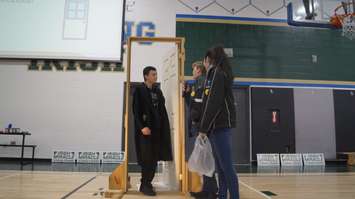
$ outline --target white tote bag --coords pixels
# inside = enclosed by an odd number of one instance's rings
[[[213,155],[212,150],[211,144],[207,136],[203,136],[199,135],[196,139],[193,151],[188,161],[188,166],[190,170],[190,171],[199,173],[201,175],[212,177],[215,171],[215,160]]]

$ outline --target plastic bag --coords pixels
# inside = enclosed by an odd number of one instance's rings
[[[194,148],[192,153],[188,161],[188,166],[190,170],[190,171],[199,173],[201,175],[212,177],[214,173],[215,169],[215,163],[214,156],[213,156],[211,144],[207,136],[203,136],[199,135],[196,139]]]

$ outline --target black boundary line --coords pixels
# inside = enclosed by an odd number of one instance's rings
[[[65,199],[69,197],[70,196],[83,187],[96,178],[98,176],[95,176],[93,177],[76,188],[72,191],[65,195],[66,196],[61,197],[61,199]]]

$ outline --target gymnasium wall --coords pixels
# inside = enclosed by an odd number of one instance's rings
[[[219,43],[233,50],[233,56],[230,60],[232,65],[236,85],[246,85],[254,87],[280,87],[293,88],[293,100],[285,101],[290,107],[294,106],[294,110],[290,112],[290,116],[283,115],[283,124],[286,120],[296,126],[287,125],[281,130],[283,135],[289,133],[296,138],[289,144],[294,147],[294,152],[304,153],[309,152],[323,152],[327,160],[332,160],[336,158],[336,152],[350,151],[354,150],[351,146],[355,144],[352,138],[355,128],[349,120],[349,116],[353,111],[355,102],[351,96],[347,98],[348,102],[346,106],[347,114],[340,113],[340,103],[335,103],[333,99],[333,89],[343,88],[354,89],[355,73],[353,69],[355,59],[352,55],[355,49],[355,42],[343,37],[340,30],[319,29],[315,28],[294,27],[288,26],[285,20],[281,19],[262,18],[258,20],[240,17],[239,15],[224,16],[204,15],[197,16],[181,14],[177,15],[176,36],[186,37],[186,62],[185,75],[191,75],[191,65],[194,61],[202,59],[207,48]],[[287,152],[284,146],[280,146],[280,150],[271,148],[270,143],[274,141],[279,142],[281,138],[276,138],[264,147],[253,149],[252,155],[254,151],[265,152]],[[252,133],[253,145],[257,133],[269,135],[266,130],[260,130],[253,128]],[[256,103],[251,99],[251,108],[260,106],[264,102]],[[276,104],[263,107],[267,109],[273,109]],[[263,116],[261,119],[264,123],[268,118]]]
[[[35,158],[51,158],[52,150],[72,150],[76,151],[105,150],[114,150],[121,139],[119,134],[122,124],[119,117],[122,113],[123,106],[120,102],[123,94],[123,82],[117,80],[125,78],[123,73],[84,72],[47,72],[27,71],[27,62],[2,62],[0,66],[0,89],[1,93],[0,106],[0,122],[1,128],[5,128],[10,122],[15,127],[30,131],[32,135],[26,137],[26,143],[38,145]],[[0,153],[2,157],[19,157],[20,153],[20,148],[14,148],[1,148]],[[15,140],[17,144],[21,144],[21,136],[1,136],[0,142],[5,144]],[[25,149],[28,153],[27,157],[30,157],[31,150]]]
[[[28,70],[29,60],[0,60],[0,129],[4,129],[10,122],[15,127],[30,131],[31,136],[26,137],[26,143],[37,145],[35,158],[51,158],[53,150],[94,151],[121,151],[122,136],[123,112],[125,72],[109,72],[97,70],[91,71],[60,71],[52,70],[48,71]],[[126,16],[126,28],[130,30],[125,32],[125,36],[175,36],[175,4],[164,0],[147,1],[143,0],[135,1],[127,1]],[[147,65],[154,65],[159,67],[169,46],[154,44],[138,44],[133,51],[132,81],[143,81],[142,68]],[[16,148],[2,148],[0,150],[0,157],[19,157],[21,151]],[[18,136],[1,136],[0,144],[9,144],[12,140],[19,144],[22,139]],[[26,155],[30,155],[31,150],[26,150]],[[124,58],[124,67],[126,64],[126,58]]]
[[[334,102],[333,91],[329,89],[313,89],[295,88],[294,91],[295,128],[296,146],[296,152],[301,153],[317,153],[321,152],[324,153],[325,159],[336,159],[336,142],[335,121]]]
[[[217,43],[221,43],[227,48],[232,48],[234,52],[234,56],[231,60],[235,77],[244,78],[262,78],[285,79],[310,80],[345,81],[355,81],[355,70],[353,70],[355,59],[352,55],[355,50],[355,42],[341,36],[341,31],[336,30],[283,26],[253,25],[235,24],[227,24],[228,20],[225,23],[178,22],[177,21],[176,32],[177,36],[185,37],[187,41],[186,48],[187,59],[186,63],[188,67],[193,61],[201,59],[204,55],[205,49]],[[186,73],[191,75],[191,69],[186,67]],[[313,61],[314,57],[315,55],[317,60]]]

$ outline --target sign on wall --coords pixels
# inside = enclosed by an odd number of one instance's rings
[[[102,163],[119,163],[123,162],[124,158],[124,152],[120,151],[110,151],[108,152],[102,152],[102,157],[101,155],[102,161]]]
[[[73,151],[54,150],[53,152],[52,161],[52,162],[69,163],[75,163],[76,155],[77,154]]]
[[[323,155],[323,153],[309,153],[305,154],[302,154],[303,158],[304,165],[307,166],[321,166],[325,165],[324,153]]]
[[[52,162],[69,163],[76,163],[74,162],[81,163],[120,163],[124,161],[125,153],[122,151],[115,151],[95,152],[77,152],[73,151],[55,150],[54,152],[53,150]]]
[[[302,160],[302,155],[300,154],[280,154],[281,164],[283,166],[301,166],[303,165]]]
[[[77,162],[80,163],[100,163],[100,152],[96,152],[92,151],[93,152],[78,152]]]
[[[257,165],[260,166],[280,166],[280,161],[279,154],[257,154]]]

